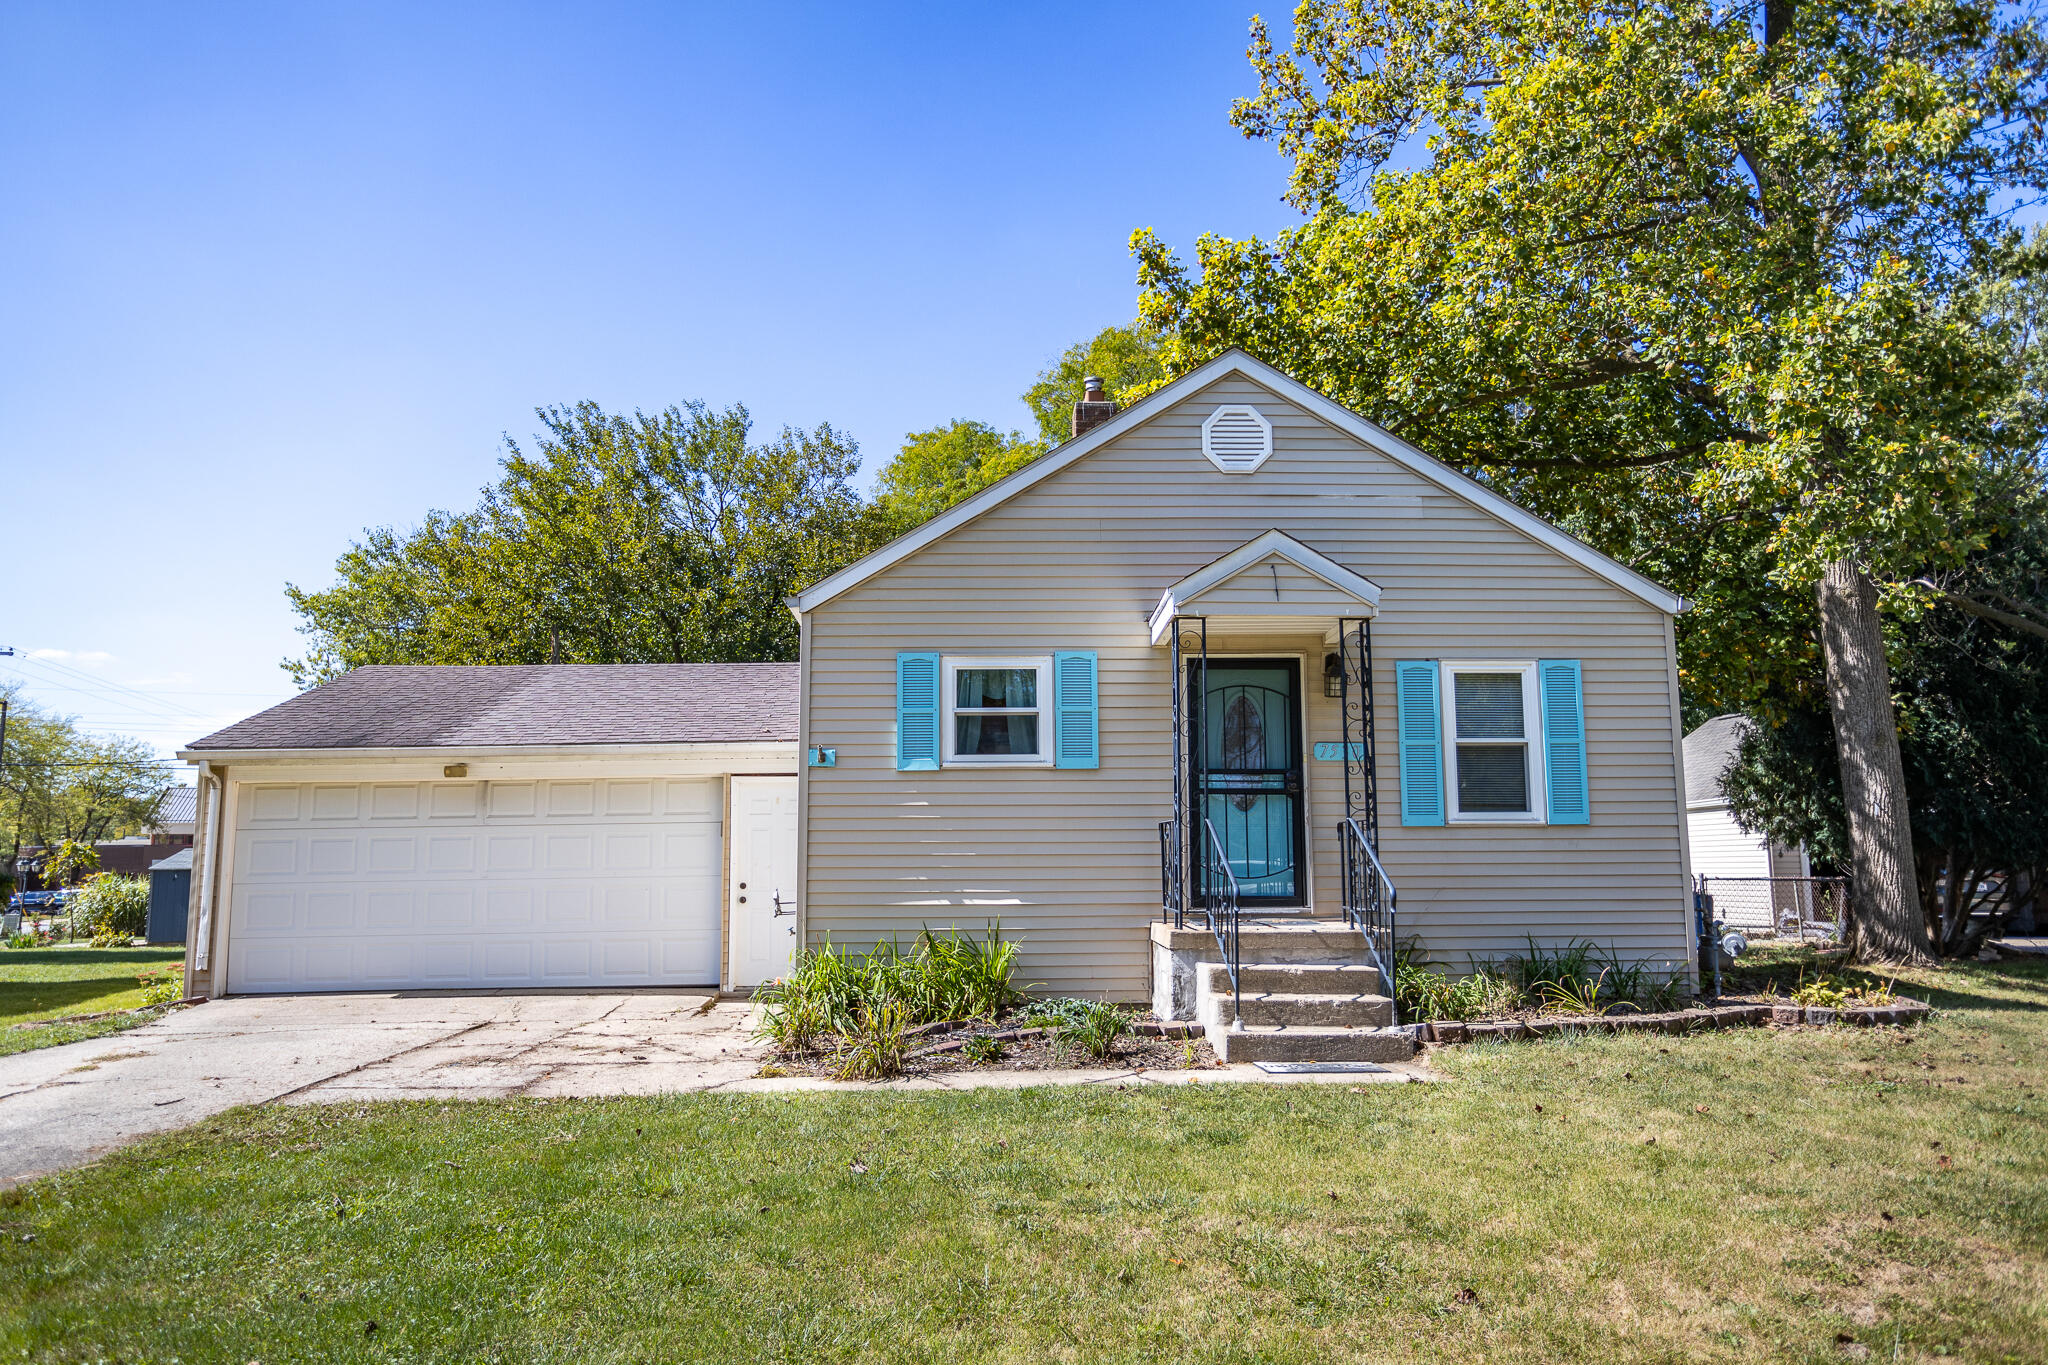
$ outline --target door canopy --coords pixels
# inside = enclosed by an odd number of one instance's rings
[[[1375,617],[1381,590],[1377,585],[1277,529],[1265,533],[1166,588],[1150,619],[1150,639],[1155,646],[1166,640],[1177,617],[1208,617],[1212,628],[1277,632],[1303,630],[1330,632],[1338,619]]]

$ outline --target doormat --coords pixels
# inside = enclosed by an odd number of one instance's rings
[[[1314,1062],[1258,1061],[1253,1065],[1270,1074],[1327,1074],[1334,1073],[1349,1074],[1386,1072],[1389,1068],[1369,1062]]]

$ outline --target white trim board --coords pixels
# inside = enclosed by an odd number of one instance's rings
[[[1687,609],[1684,599],[1257,358],[1235,347],[1157,390],[1080,437],[1069,442],[788,600],[799,617],[912,555],[1016,495],[1064,469],[1147,420],[1159,411],[1232,373],[1278,391],[1320,419],[1645,602],[1673,616]]]
[[[1228,581],[1275,554],[1361,604],[1360,616],[1376,617],[1381,588],[1278,529],[1272,529],[1192,573],[1165,590],[1149,621],[1151,642],[1156,645],[1165,637],[1181,605]]]

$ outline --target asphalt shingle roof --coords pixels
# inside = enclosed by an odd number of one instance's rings
[[[682,663],[674,664],[457,666],[365,666],[186,746],[190,750],[254,749],[439,748],[533,745],[711,743],[795,740],[799,731],[799,672],[795,663]]]
[[[1717,803],[1723,800],[1722,782],[1735,760],[1740,744],[1753,727],[1753,722],[1740,713],[1730,713],[1711,719],[1684,737],[1683,743],[1687,804]]]

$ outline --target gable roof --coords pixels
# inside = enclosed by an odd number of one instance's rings
[[[1197,570],[1165,590],[1151,617],[1150,630],[1154,644],[1164,637],[1175,615],[1204,594],[1217,589],[1263,564],[1275,561],[1285,562],[1334,591],[1337,597],[1357,607],[1362,616],[1374,616],[1382,590],[1375,584],[1278,529],[1270,530]]]
[[[197,788],[181,785],[172,787],[164,793],[158,804],[154,818],[148,824],[153,828],[164,829],[177,825],[190,825],[195,821]]]
[[[677,664],[448,666],[365,666],[186,746],[185,756],[241,750],[429,748],[609,744],[735,743],[796,740],[799,730],[798,665],[791,663],[685,663]]]
[[[1182,399],[1233,373],[1275,390],[1325,422],[1654,607],[1674,615],[1686,609],[1684,599],[1279,370],[1234,347],[1143,398],[1115,416],[791,598],[791,605],[798,614],[810,611],[903,560],[1011,498],[1073,464]]]
[[[1741,743],[1754,728],[1754,723],[1741,713],[1729,713],[1709,720],[1684,737],[1683,752],[1687,806],[1716,805],[1724,803],[1723,781],[1736,758]]]

